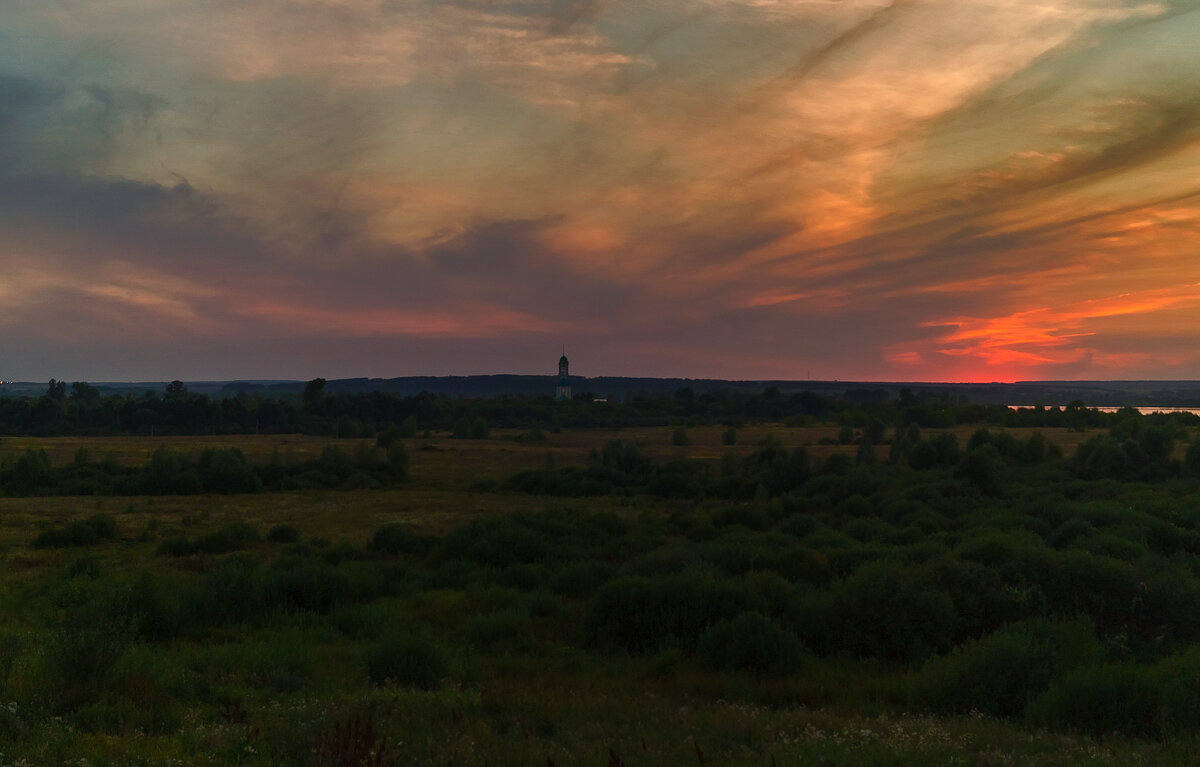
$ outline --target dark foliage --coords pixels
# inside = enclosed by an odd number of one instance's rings
[[[587,625],[588,636],[598,645],[618,647],[633,652],[647,652],[673,645],[692,651],[703,633],[718,622],[732,618],[747,609],[751,599],[746,589],[739,585],[698,571],[655,578],[633,577],[609,582],[596,593]]]
[[[376,685],[393,684],[427,690],[437,688],[449,672],[449,661],[437,644],[424,632],[411,628],[403,631],[395,631],[367,650],[366,657],[367,677]]]

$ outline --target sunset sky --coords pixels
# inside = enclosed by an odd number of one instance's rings
[[[1200,378],[1200,3],[1103,0],[643,0],[2,0],[0,27],[0,379],[89,381],[552,373],[564,346],[578,375],[932,381]]]

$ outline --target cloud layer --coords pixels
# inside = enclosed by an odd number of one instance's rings
[[[971,0],[665,0],[649,4],[604,0],[11,0],[0,7],[0,325],[2,378],[90,380],[550,372],[564,343],[579,374],[980,381],[1043,378],[1200,378],[1200,11],[1190,2]]]

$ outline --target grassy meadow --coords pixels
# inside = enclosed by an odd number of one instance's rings
[[[1092,474],[1075,455],[1099,430],[958,428],[894,434],[868,450],[837,425],[759,425],[529,431],[492,429],[486,439],[457,439],[442,431],[403,440],[408,481],[365,487],[317,486],[229,494],[35,495],[0,499],[0,765],[787,765],[953,765],[1195,764],[1200,755],[1200,480],[1181,470],[1118,480]],[[137,469],[164,455],[236,448],[250,465],[299,465],[330,453],[368,456],[375,442],[294,435],[208,437],[8,437],[0,440],[4,465],[42,449],[55,467],[86,460]],[[1140,461],[1181,464],[1194,434],[1180,432],[1156,459],[1152,439]]]

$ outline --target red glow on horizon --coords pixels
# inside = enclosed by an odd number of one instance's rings
[[[1103,351],[1087,340],[1097,337],[1096,322],[1115,317],[1152,317],[1163,310],[1200,303],[1196,284],[1179,287],[1127,293],[1055,307],[1044,306],[992,317],[963,315],[925,322],[923,326],[944,328],[945,332],[927,342],[898,345],[887,352],[886,359],[909,370],[926,369],[940,379],[967,382],[1015,381],[1057,377],[1057,372],[1074,365],[1084,365],[1117,374],[1136,370],[1151,358],[1146,353],[1116,353]]]

